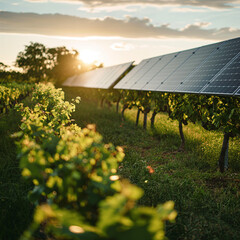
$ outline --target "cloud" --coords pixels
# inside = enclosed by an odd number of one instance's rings
[[[77,9],[83,11],[84,11],[92,13],[106,12],[122,11],[127,12],[137,12],[137,6],[127,6],[123,5],[125,6],[120,6],[106,7],[90,8],[86,6],[82,6]]]
[[[79,3],[84,4],[84,6],[91,8],[107,7],[111,7],[127,5],[141,5],[150,6],[150,5],[159,7],[164,6],[174,5],[183,6],[194,6],[199,7],[220,8],[233,8],[235,4],[239,4],[240,2],[239,0],[147,0],[149,1],[143,0],[50,0],[48,1],[59,2],[75,2]],[[40,1],[46,1],[44,0],[24,0],[27,1],[31,2]]]
[[[134,47],[132,44],[131,44],[123,42],[115,42],[117,43],[113,43],[111,46],[111,49],[118,51],[129,51],[135,48]]]
[[[194,39],[217,40],[223,40],[240,36],[240,29],[234,29],[230,27],[218,28],[209,28],[209,23],[201,23],[190,24],[181,29],[176,29],[172,28],[167,24],[156,26],[152,24],[150,18],[145,18],[141,19],[134,17],[127,16],[125,19],[118,19],[111,17],[107,17],[103,19],[94,19],[82,18],[58,14],[47,14],[25,13],[4,12],[0,12],[0,32],[11,33],[16,33],[39,34],[52,36],[75,37],[91,37],[95,36],[104,37],[144,38],[185,38]]]
[[[43,2],[44,3],[48,2],[48,0],[24,0],[27,2],[35,3],[39,3]],[[70,1],[68,0],[66,0],[66,3],[70,3]],[[58,2],[62,2],[60,1],[62,0],[58,1]],[[73,1],[74,1],[75,0],[73,0]]]
[[[197,8],[199,9],[191,8],[173,8],[169,11],[174,12],[184,13],[191,12],[206,12],[207,10],[208,9],[203,9]]]

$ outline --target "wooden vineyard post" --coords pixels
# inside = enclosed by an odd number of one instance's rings
[[[118,100],[116,104],[116,111],[118,114],[119,110],[119,104],[120,100]]]
[[[101,108],[103,108],[104,104],[104,102],[105,98],[103,96],[100,103]]]
[[[138,126],[139,120],[141,110],[142,109],[138,108],[136,120],[136,126]]]
[[[154,128],[155,118],[157,114],[158,113],[154,110],[151,117],[151,128]]]
[[[179,123],[179,131],[181,139],[181,144],[179,150],[184,150],[185,144],[185,138],[183,132],[182,122],[180,120]]]
[[[219,164],[220,172],[224,173],[225,167],[227,168],[228,154],[228,149],[229,141],[230,133],[225,133],[224,136],[221,152],[219,159]]]
[[[149,107],[148,109],[147,107],[144,111],[144,115],[143,128],[146,129],[147,127],[147,116],[150,111]]]
[[[121,113],[122,119],[123,122],[125,120],[124,113],[127,108],[127,107],[128,106],[124,105]]]

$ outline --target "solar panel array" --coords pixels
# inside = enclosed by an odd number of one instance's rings
[[[240,38],[237,38],[197,48],[165,55],[144,60],[138,65],[113,88],[117,89],[139,90],[152,91],[186,93],[214,94],[225,95],[240,95]]]
[[[113,66],[110,67],[100,68],[71,77],[66,80],[63,84],[63,86],[75,87],[94,88],[104,89],[108,89],[113,86],[120,77],[132,66],[133,62],[128,62],[130,63],[126,63]]]

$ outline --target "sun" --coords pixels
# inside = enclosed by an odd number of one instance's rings
[[[100,60],[99,57],[99,53],[95,51],[88,49],[83,49],[85,50],[81,50],[79,55],[79,59],[83,61],[84,63],[89,64],[97,62]]]

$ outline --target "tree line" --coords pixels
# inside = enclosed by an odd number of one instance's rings
[[[86,64],[79,59],[79,53],[76,49],[69,50],[64,46],[52,48],[48,48],[41,43],[35,42],[30,42],[30,44],[25,46],[24,50],[19,52],[16,58],[15,66],[21,70],[19,71],[9,69],[9,66],[5,65],[4,63],[0,62],[0,81],[18,81],[39,82],[43,80],[54,80],[58,86],[67,78],[71,76],[103,66],[102,63],[98,66],[94,64]]]

